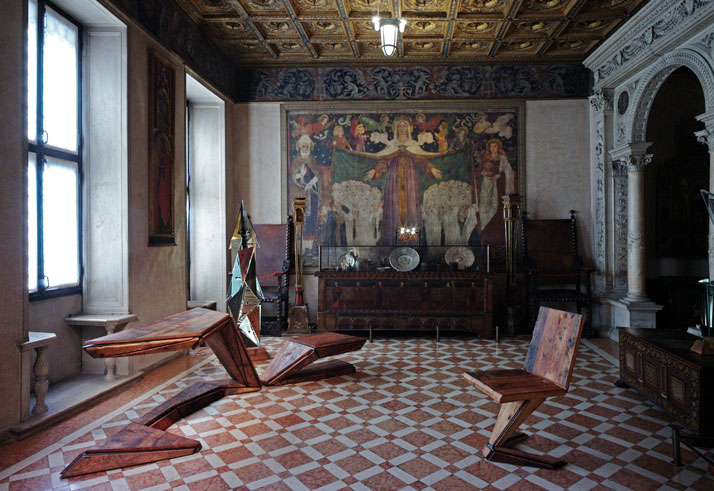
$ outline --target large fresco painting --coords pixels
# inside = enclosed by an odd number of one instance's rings
[[[359,105],[359,110],[345,110],[334,106],[318,111],[304,107],[283,106],[283,155],[287,177],[287,204],[297,197],[305,197],[307,205],[303,234],[306,266],[317,266],[319,245],[389,245],[394,243],[396,230],[402,226],[421,230],[422,242],[428,245],[505,244],[501,195],[522,192],[524,181],[523,150],[523,109],[520,103],[446,104],[412,104],[408,108]]]

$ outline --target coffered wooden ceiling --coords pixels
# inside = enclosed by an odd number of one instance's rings
[[[190,17],[232,58],[241,65],[294,65],[312,63],[378,63],[387,61],[379,48],[379,34],[372,29],[371,18],[379,8],[381,16],[404,17],[408,22],[397,53],[389,62],[422,63],[520,62],[581,61],[592,48],[647,0],[176,0]]]

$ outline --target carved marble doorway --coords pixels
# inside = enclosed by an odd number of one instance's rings
[[[695,117],[705,112],[704,95],[701,84],[695,74],[688,67],[680,67],[673,71],[662,84],[655,96],[646,122],[646,141],[653,143],[647,150],[654,156],[644,172],[645,225],[644,229],[646,289],[649,299],[664,307],[657,315],[657,325],[661,327],[685,329],[698,323],[699,300],[697,280],[707,277],[708,217],[699,192],[709,187],[709,157],[706,147],[699,143],[694,133],[702,127]]]

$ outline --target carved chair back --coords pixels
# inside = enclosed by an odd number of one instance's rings
[[[581,266],[582,262],[577,249],[577,232],[575,216],[575,212],[571,210],[571,217],[567,219],[555,219],[533,220],[527,218],[527,214],[523,212],[521,216],[522,251],[526,271],[535,270],[541,275],[549,276],[548,283],[556,283],[561,282],[572,283],[572,279],[567,279],[567,275],[571,275]],[[566,275],[560,278],[559,275]]]

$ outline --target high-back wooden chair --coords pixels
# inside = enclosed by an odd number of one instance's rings
[[[574,302],[578,314],[585,308],[587,324],[585,328],[585,337],[592,336],[591,328],[592,306],[590,276],[592,269],[585,266],[578,250],[577,227],[574,209],[570,211],[570,219],[529,219],[526,212],[521,213],[521,234],[523,261],[525,272],[526,299],[530,325],[534,322],[540,305],[544,302]]]
[[[523,369],[495,369],[471,372],[464,374],[465,381],[473,386],[501,405],[493,431],[488,443],[483,449],[484,456],[489,460],[519,465],[523,465],[553,469],[563,466],[567,463],[547,456],[533,455],[509,447],[525,438],[525,434],[516,431],[525,420],[546,398],[565,394],[568,389],[585,320],[582,315],[541,307],[536,321],[532,338]]]
[[[287,224],[253,224],[260,247],[256,252],[256,270],[263,292],[262,303],[268,303],[275,304],[276,314],[275,329],[270,329],[270,323],[263,322],[263,333],[280,337],[281,331],[287,330],[288,306],[289,295],[288,290],[288,275],[291,263],[292,237],[292,216],[287,216]]]

